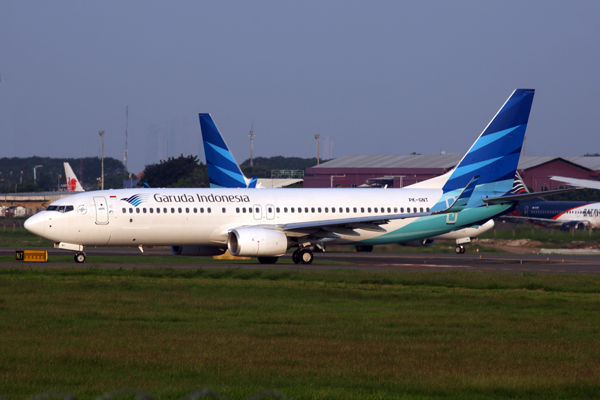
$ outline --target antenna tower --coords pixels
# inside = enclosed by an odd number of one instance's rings
[[[250,139],[250,166],[253,166],[253,141],[255,136],[253,132],[253,121],[252,121],[250,133],[249,132],[248,136]]]
[[[128,104],[126,107],[126,120],[125,139],[126,139],[125,144],[125,151],[124,158],[125,168],[125,172],[128,172],[127,166],[128,150]]]

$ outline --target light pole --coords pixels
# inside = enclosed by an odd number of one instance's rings
[[[36,165],[36,167],[35,165],[33,169],[34,175],[34,183],[37,183],[37,179],[36,172],[37,168],[40,168],[44,166],[42,165]]]
[[[102,167],[101,176],[101,190],[104,190],[104,142],[103,137],[105,133],[105,131],[99,131],[99,136],[101,137],[102,141],[102,156],[101,163]]]
[[[320,134],[313,135],[317,141],[318,146],[317,149],[317,165],[319,165],[320,159]]]

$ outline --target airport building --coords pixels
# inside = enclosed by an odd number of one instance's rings
[[[400,155],[394,156],[352,155],[341,157],[307,169],[304,179],[304,188],[347,187],[381,187],[400,188],[441,175],[451,170],[460,162],[462,155]],[[598,180],[600,176],[600,157],[536,157],[522,156],[518,166],[518,170],[526,185],[536,191],[553,190],[565,185],[559,182],[550,180],[553,175],[584,179]]]

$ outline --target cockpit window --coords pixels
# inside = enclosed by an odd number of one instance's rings
[[[63,213],[69,212],[74,210],[74,206],[70,205],[64,206],[60,206],[52,205],[47,207],[46,211],[57,211]]]

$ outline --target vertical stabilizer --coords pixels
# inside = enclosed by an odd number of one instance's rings
[[[249,181],[244,175],[239,167],[210,115],[206,113],[200,113],[199,116],[208,174],[211,188],[247,188]]]
[[[69,163],[65,162],[64,165],[66,179],[67,187],[67,191],[72,192],[83,192],[84,190],[72,169]]]

